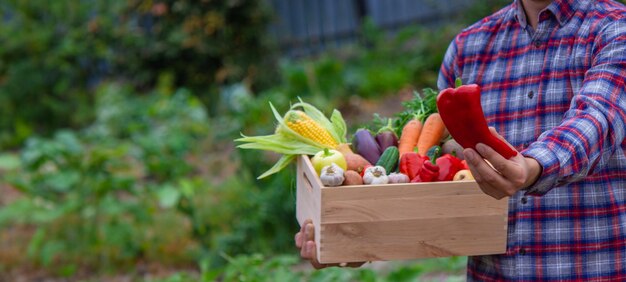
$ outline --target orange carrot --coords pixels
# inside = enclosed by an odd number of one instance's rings
[[[425,120],[422,131],[417,142],[418,153],[421,155],[425,155],[428,149],[440,143],[445,131],[445,126],[441,117],[439,113],[433,113]]]
[[[406,123],[402,130],[398,144],[399,156],[401,157],[405,153],[409,152],[413,152],[414,149],[418,141],[418,139],[422,130],[422,123],[417,119],[413,119]]]

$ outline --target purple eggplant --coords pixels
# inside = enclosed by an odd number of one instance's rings
[[[363,157],[372,164],[376,164],[382,153],[382,150],[369,130],[365,129],[358,129],[354,135],[352,141],[352,146],[353,151]]]
[[[380,128],[375,137],[375,139],[381,150],[382,151],[384,152],[384,150],[391,146],[398,146],[398,138],[396,134],[392,125],[392,119],[389,119],[387,125],[381,128]]]

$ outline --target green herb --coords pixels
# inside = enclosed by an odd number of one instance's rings
[[[405,124],[412,119],[415,118],[423,122],[430,114],[438,112],[436,102],[438,92],[430,88],[424,88],[421,95],[418,91],[414,91],[414,97],[413,99],[402,103],[405,110],[395,115],[393,126],[396,130],[396,134],[400,135],[401,131]]]
[[[375,113],[374,112],[372,121],[367,125],[366,126],[367,129],[374,133],[380,132],[379,131],[383,128],[384,128],[388,126],[391,119],[392,124],[396,120],[393,118],[384,117],[377,113]]]

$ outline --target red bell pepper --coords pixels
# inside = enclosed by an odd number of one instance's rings
[[[463,166],[462,160],[450,154],[445,154],[440,157],[436,159],[436,163],[439,168],[439,173],[437,181],[452,181],[454,176],[459,170],[464,169],[464,164]]]
[[[399,169],[401,173],[407,175],[411,179],[417,176],[421,171],[425,161],[428,161],[428,157],[420,155],[415,152],[407,152],[402,155],[400,159]]]
[[[468,169],[469,171],[469,165],[468,165],[466,160],[463,160],[461,161],[462,169]]]
[[[440,168],[436,165],[436,160],[440,152],[441,148],[437,148],[434,153],[432,160],[424,160],[423,166],[418,175],[413,178],[411,178],[411,182],[432,182],[437,181],[439,174]]]
[[[447,88],[440,93],[437,98],[437,103],[438,111],[446,127],[451,135],[459,144],[465,148],[475,148],[477,143],[482,143],[492,148],[506,159],[516,156],[517,152],[497,137],[492,134],[488,127],[481,104],[480,98],[481,92],[480,88],[477,84],[461,85],[461,80],[457,79],[456,84],[457,88]]]
[[[365,172],[367,169],[368,168],[373,166],[370,164],[366,164],[359,173],[361,177],[363,177]]]
[[[426,159],[423,166],[418,175],[411,180],[412,183],[419,182],[432,182],[436,181],[439,175],[439,167],[433,161],[427,160]]]

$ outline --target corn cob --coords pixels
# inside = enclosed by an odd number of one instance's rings
[[[290,110],[285,116],[284,121],[287,126],[294,131],[304,137],[312,140],[320,144],[328,146],[334,148],[339,144],[330,134],[330,133],[317,122],[307,115],[303,111],[295,110]]]

